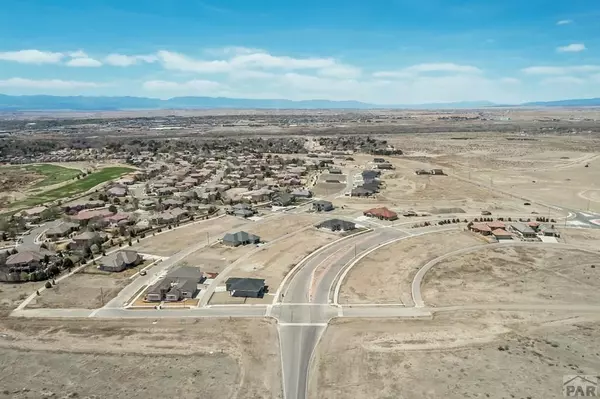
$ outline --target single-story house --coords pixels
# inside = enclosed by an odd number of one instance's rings
[[[100,260],[99,270],[115,272],[120,272],[128,268],[133,267],[137,265],[142,261],[142,257],[136,251],[132,250],[120,250],[107,256]]]
[[[389,170],[394,169],[393,165],[390,163],[378,163],[377,166],[378,169],[385,170]]]
[[[312,197],[312,193],[308,190],[304,189],[296,189],[291,192],[291,195],[296,198],[310,198]]]
[[[37,269],[41,264],[45,256],[41,251],[25,250],[9,256],[6,260],[5,264],[7,268],[11,269],[14,271],[33,271]]]
[[[146,301],[156,302],[165,301],[174,302],[182,300],[182,299],[191,298],[198,292],[197,283],[192,279],[182,279],[167,277],[150,287],[146,293]]]
[[[124,186],[114,186],[109,189],[105,193],[109,196],[119,197],[122,197],[126,196],[128,191],[126,187]]]
[[[444,173],[442,169],[432,169],[431,172],[432,175],[444,175]]]
[[[74,248],[79,249],[84,249],[90,247],[95,244],[103,242],[99,234],[95,232],[88,231],[80,234],[72,238],[74,245],[73,243]]]
[[[44,206],[40,206],[28,209],[27,209],[20,212],[19,215],[20,216],[26,220],[31,222],[38,221],[42,218],[41,217],[42,212],[46,211],[48,208]]]
[[[319,200],[312,203],[313,210],[314,210],[318,212],[325,211],[330,211],[334,209],[334,208],[333,204],[329,201],[321,200]]]
[[[150,210],[154,208],[156,206],[156,202],[154,200],[150,199],[144,199],[140,201],[139,201],[138,205],[140,209],[146,210]]]
[[[260,241],[260,237],[243,231],[241,231],[234,233],[226,233],[221,242],[225,245],[232,246],[236,247],[240,245],[254,244],[258,244]]]
[[[497,229],[494,230],[493,229],[491,233],[497,240],[512,239],[513,235],[505,230],[500,228]]]
[[[344,220],[338,219],[331,219],[324,221],[316,226],[318,229],[324,228],[333,231],[348,231],[356,229],[356,224],[352,222]]]
[[[336,168],[331,168],[329,169],[328,170],[329,174],[342,174],[342,171],[340,169]]]
[[[77,215],[73,216],[73,219],[79,221],[81,225],[89,221],[93,219],[101,219],[114,214],[107,207],[102,209],[88,210],[84,210],[80,211]]]
[[[492,230],[499,229],[505,229],[506,227],[506,226],[503,222],[499,221],[495,221],[491,222],[488,222],[487,224]]]
[[[541,226],[539,230],[544,236],[559,237],[560,237],[560,233],[555,229],[551,226],[549,226],[543,225],[545,226]]]
[[[373,208],[366,211],[363,214],[368,217],[373,217],[377,218],[381,220],[385,220],[392,221],[398,219],[398,216],[396,212],[390,210],[386,207],[381,207],[379,208]]]
[[[56,226],[49,229],[45,231],[45,236],[49,239],[54,240],[68,236],[71,233],[79,229],[79,224],[68,222],[62,222]]]
[[[230,292],[230,295],[234,297],[243,297],[262,298],[267,288],[265,285],[265,279],[247,278],[241,278],[231,277],[226,282],[226,290]]]
[[[170,198],[163,201],[162,200],[162,205],[163,205],[169,208],[173,208],[180,207],[183,205],[183,201],[178,200]]]
[[[371,190],[369,190],[363,187],[359,187],[352,189],[350,195],[353,197],[367,197],[372,195],[375,193]]]
[[[200,283],[204,278],[204,274],[200,268],[191,266],[181,266],[176,269],[168,273],[167,277],[171,278],[180,279],[187,279],[195,281],[196,283]]]
[[[233,213],[236,216],[246,218],[251,217],[255,214],[254,213],[252,210],[244,209],[236,209],[238,210],[234,210]]]
[[[481,223],[474,223],[470,226],[470,230],[479,233],[483,235],[490,235],[492,231],[492,230],[487,224]]]
[[[288,206],[290,205],[294,202],[295,198],[291,194],[286,192],[282,192],[282,193],[277,194],[273,201],[272,202],[273,205],[280,206]]]
[[[520,236],[524,238],[536,238],[537,236],[535,231],[530,227],[524,224],[520,223],[513,223],[509,226],[511,230],[516,233]]]

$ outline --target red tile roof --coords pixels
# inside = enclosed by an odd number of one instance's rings
[[[500,221],[495,221],[491,222],[488,222],[487,225],[492,229],[503,229],[506,227],[504,223]]]
[[[492,234],[495,236],[512,236],[512,234],[503,229],[496,229],[492,231]]]
[[[387,219],[392,219],[397,218],[397,213],[392,211],[385,207],[380,207],[382,208],[373,208],[368,210],[364,212],[365,215],[370,216],[374,216],[381,217]]]

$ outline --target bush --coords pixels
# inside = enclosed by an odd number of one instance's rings
[[[52,285],[48,280],[45,284],[45,288],[48,289],[52,288]]]

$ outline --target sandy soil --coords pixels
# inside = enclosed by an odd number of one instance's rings
[[[250,245],[234,247],[231,247],[220,244],[214,244],[209,247],[201,249],[184,258],[179,264],[186,264],[192,266],[199,266],[203,271],[220,273],[230,264],[251,251],[256,249],[256,245]]]
[[[368,255],[356,264],[347,275],[341,286],[339,303],[402,303],[406,305],[412,305],[411,290],[411,282],[418,269],[431,260],[446,253],[462,248],[486,244],[481,237],[469,232],[459,231],[447,231],[404,239],[375,251]]]
[[[440,314],[430,321],[366,320],[337,319],[328,327],[317,350],[312,367],[310,383],[310,398],[333,398],[350,397],[358,399],[389,398],[417,399],[510,398],[562,398],[562,376],[572,374],[596,374],[600,366],[600,354],[597,348],[599,323],[596,318],[584,319],[571,312],[556,314],[542,312],[537,314],[519,313],[464,313]]]
[[[183,249],[207,240],[207,233],[211,240],[222,237],[222,235],[248,222],[231,216],[226,216],[217,219],[204,222],[195,223],[169,232],[145,239],[141,243],[133,245],[132,249],[136,250],[139,252],[162,256],[170,256]]]
[[[252,234],[258,235],[262,241],[268,242],[282,236],[293,232],[305,227],[316,224],[323,219],[322,215],[296,214],[287,214],[285,215],[277,216],[272,218],[266,219],[259,224],[254,225],[250,225],[246,231]]]
[[[117,279],[105,275],[81,273],[78,273],[63,280],[51,289],[45,290],[28,305],[27,308],[80,308],[95,309],[101,307],[114,297],[126,286],[132,281],[127,278]]]
[[[425,276],[422,288],[424,303],[441,306],[460,304],[493,303],[545,303],[556,301],[563,303],[598,303],[600,299],[600,255],[577,250],[573,250],[533,247],[502,247],[498,248],[482,248],[481,250],[447,259],[438,264]]]
[[[600,229],[563,228],[559,231],[561,231],[561,237],[564,242],[575,245],[582,246],[588,246],[593,249],[597,249],[600,245]]]
[[[150,395],[168,396],[176,392],[179,398],[281,398],[280,367],[276,329],[272,321],[261,319],[220,320],[216,319],[190,320],[120,320],[116,321],[96,320],[40,320],[2,319],[0,325],[0,398],[31,398],[50,397],[49,391],[57,398],[69,397],[88,398],[146,398]],[[22,378],[26,375],[35,378]]]
[[[0,317],[9,313],[15,308],[35,290],[44,285],[44,282],[27,282],[18,284],[8,283],[0,283]]]
[[[286,274],[303,258],[318,248],[340,237],[334,234],[324,232],[311,228],[302,232],[290,236],[280,241],[253,254],[235,270],[230,273],[232,277],[247,277],[264,278],[269,288],[270,292],[275,292]]]

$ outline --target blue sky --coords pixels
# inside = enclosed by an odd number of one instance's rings
[[[385,104],[397,104],[481,100],[508,103],[569,98],[600,97],[600,2],[589,0],[558,1],[554,0],[453,1],[449,0],[306,0],[301,2],[292,0],[168,0],[22,0],[5,2],[0,19],[0,92],[8,94],[105,95],[130,95],[166,98],[184,95],[266,98],[357,100]]]

